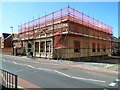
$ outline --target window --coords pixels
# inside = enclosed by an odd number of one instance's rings
[[[30,52],[32,48],[32,44],[30,43],[28,43],[28,52]]]
[[[76,48],[75,47],[74,52],[80,52],[80,48]]]
[[[97,51],[100,52],[100,49],[98,47]]]
[[[106,44],[103,44],[103,52],[106,52]]]
[[[92,43],[92,52],[96,52],[95,43]]]
[[[106,49],[103,49],[103,52],[106,52]]]
[[[43,52],[45,51],[45,42],[41,42],[40,45],[40,51]]]
[[[35,52],[39,52],[39,42],[35,42]]]
[[[80,52],[80,41],[74,41],[74,52]]]
[[[92,49],[92,52],[96,52],[96,49]]]
[[[31,43],[28,43],[28,48],[31,48],[32,47]]]
[[[46,47],[46,52],[51,52],[51,41],[47,41],[46,44],[47,44]]]
[[[97,52],[100,52],[100,44],[98,42],[97,47]]]

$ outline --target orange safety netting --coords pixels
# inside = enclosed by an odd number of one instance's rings
[[[66,40],[66,36],[55,36],[54,39],[54,48],[69,48],[64,44],[67,43]]]
[[[20,33],[19,35],[19,39],[23,39],[27,38],[34,37],[34,34],[38,33],[39,32],[33,32],[31,33],[35,33],[33,34],[30,33],[32,32],[28,31],[34,29],[36,31],[36,30],[40,30],[40,31],[43,29],[40,29],[50,24],[53,25],[56,23],[63,21],[68,20],[68,19],[79,23],[82,25],[85,25],[91,27],[95,29],[98,29],[105,32],[112,33],[112,28],[109,26],[100,22],[101,21],[95,20],[96,19],[90,17],[86,15],[71,8],[64,8],[66,9],[62,9],[56,12],[52,13],[48,15],[43,16],[45,17],[39,18],[37,19],[32,21],[20,26],[19,33]],[[47,34],[52,33],[54,35],[58,35],[62,33],[63,32],[68,31],[66,30],[62,30],[54,31],[54,28],[50,30],[49,29],[45,29],[46,34],[49,33]],[[27,33],[24,33],[25,32]]]

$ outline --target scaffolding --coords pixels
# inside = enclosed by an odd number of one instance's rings
[[[45,38],[53,37],[53,48],[54,52],[58,52],[59,49],[63,49],[63,51],[69,50],[68,51],[67,56],[65,53],[61,55],[58,55],[62,53],[56,53],[57,58],[61,58],[68,57],[71,55],[70,53],[73,48],[68,45],[65,45],[65,43],[67,43],[71,44],[70,41],[70,39],[68,37],[74,38],[74,40],[76,36],[80,36],[84,38],[86,41],[86,38],[89,40],[87,44],[87,40],[86,43],[88,46],[83,47],[84,45],[83,46],[78,48],[81,49],[85,49],[90,50],[91,48],[89,44],[91,38],[107,41],[111,41],[111,39],[110,35],[112,35],[112,27],[109,26],[95,19],[75,10],[70,7],[69,7],[62,9],[40,18],[34,20],[25,24],[20,26],[19,33],[19,39],[22,40],[32,40],[41,38],[42,35],[43,34],[45,35],[42,38]],[[80,29],[77,27],[72,26],[72,23],[77,25],[78,23]],[[92,31],[96,32],[94,34],[90,34],[91,30]],[[89,53],[90,52],[87,52],[87,56],[90,56]],[[99,47],[99,44],[97,44],[97,47]],[[94,44],[93,47],[94,48],[95,48]],[[84,28],[85,26],[86,28]],[[84,30],[86,29],[86,31]],[[97,35],[96,33],[97,31]],[[101,33],[102,31],[102,35]],[[68,39],[68,43],[67,41]],[[109,46],[108,48],[110,48]],[[78,55],[80,55],[79,53]],[[103,35],[104,34],[106,35]]]

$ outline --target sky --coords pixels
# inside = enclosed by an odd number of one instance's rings
[[[36,19],[45,15],[45,13],[48,14],[53,12],[67,7],[69,3],[69,6],[74,9],[84,13],[85,14],[95,18],[96,19],[108,25],[113,28],[113,35],[117,37],[118,37],[118,3],[116,2],[1,2],[0,5],[0,13],[2,13],[0,19],[3,22],[0,22],[0,31],[3,31],[1,33],[12,33],[11,26],[13,27],[13,33],[18,33],[18,26],[22,24],[27,23],[29,21],[33,21],[31,20]]]

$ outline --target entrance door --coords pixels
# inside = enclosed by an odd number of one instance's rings
[[[32,44],[30,43],[28,43],[28,51],[29,53],[32,49]]]

